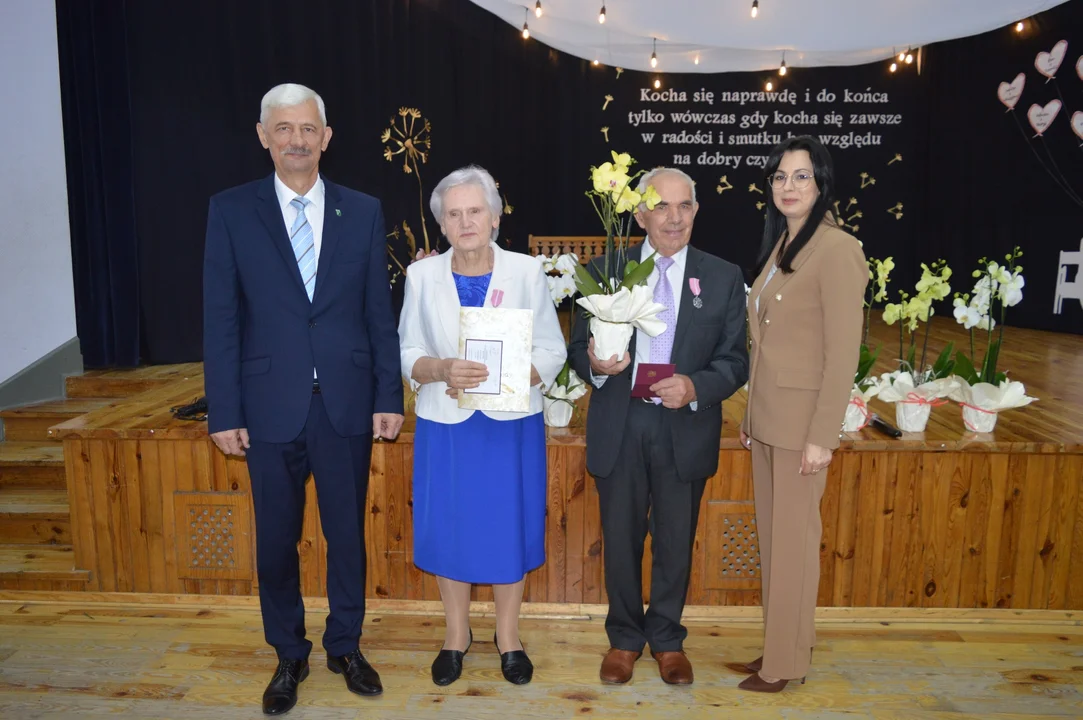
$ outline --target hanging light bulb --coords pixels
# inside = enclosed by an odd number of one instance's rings
[[[1016,23],[1015,27],[1016,33],[1020,33],[1025,29],[1025,25],[1023,21],[1020,21]]]
[[[699,65],[700,63],[700,56],[697,54],[694,59],[694,63],[695,65]]]
[[[598,18],[598,22],[601,24],[604,24],[606,20],[606,9],[604,1],[603,1]]]
[[[656,39],[652,39],[654,44],[652,50],[652,54],[650,59],[650,63],[652,68],[656,68],[658,64],[658,61],[656,53]]]
[[[759,4],[758,0],[753,0],[751,11],[751,17],[755,19],[758,15],[759,9]]]
[[[772,91],[774,86],[772,81],[768,79],[765,85],[765,89],[768,93]]]
[[[890,65],[889,67],[889,71],[893,73],[896,72],[897,68],[897,63],[893,61]]]
[[[535,7],[535,13],[536,17],[540,18],[543,14],[543,10],[541,0],[537,0]]]
[[[898,62],[904,62],[906,57],[906,52],[900,52],[898,56]]]
[[[522,29],[522,36],[524,40],[529,39],[530,35],[527,19],[528,19],[528,11],[526,7],[524,7],[524,23]]]
[[[909,50],[906,54],[905,59],[906,64],[912,64],[913,60],[913,56],[911,52]]]
[[[600,61],[596,59],[591,63],[595,66],[599,66],[600,65]]]
[[[783,52],[781,64],[778,71],[780,76],[785,76],[787,73],[787,68],[785,60],[784,52]]]
[[[661,83],[659,78],[655,78],[654,82],[653,84],[655,89],[659,89],[661,87]]]

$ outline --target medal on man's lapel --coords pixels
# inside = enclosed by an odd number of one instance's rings
[[[692,302],[693,306],[697,309],[702,308],[703,302],[700,296],[701,290],[700,282],[698,278],[689,278],[689,286],[694,296]]]

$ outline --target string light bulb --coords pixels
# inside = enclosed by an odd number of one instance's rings
[[[606,20],[606,7],[604,1],[603,1],[598,18],[598,22],[601,24],[604,24]]]
[[[596,59],[591,63],[595,66],[599,66],[600,65],[600,61]]]
[[[522,36],[524,40],[530,38],[530,33],[527,20],[528,12],[527,8],[524,7],[524,23],[522,29]]]
[[[1015,26],[1015,29],[1017,33],[1021,33],[1025,29],[1025,25],[1023,21],[1018,21]]]
[[[906,52],[900,52],[898,56],[898,62],[904,62],[906,57]]]
[[[537,0],[534,10],[536,17],[540,18],[543,14],[543,10],[541,0]]]
[[[897,63],[893,61],[890,65],[889,67],[889,71],[893,73],[897,71]]]
[[[906,54],[905,59],[906,64],[912,64],[913,60],[913,56],[911,52],[909,50]]]
[[[753,0],[752,5],[751,12],[751,16],[754,20],[758,16],[759,10],[759,4],[758,0]]]
[[[658,64],[658,61],[656,53],[656,39],[652,39],[653,41],[652,54],[650,59],[650,63],[652,68],[656,68]]]
[[[661,82],[659,78],[655,78],[653,85],[655,89],[659,89],[661,86]]]
[[[694,59],[694,63],[695,65],[699,65],[700,63],[700,56],[697,54]]]
[[[772,81],[768,79],[765,85],[765,89],[767,92],[771,92],[773,90],[774,86]]]
[[[780,76],[785,76],[787,73],[787,64],[786,66],[784,51],[783,53],[781,63],[778,71]]]

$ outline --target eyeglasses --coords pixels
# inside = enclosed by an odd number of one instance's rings
[[[771,187],[775,189],[780,189],[784,188],[788,179],[792,178],[794,189],[806,189],[814,179],[813,175],[807,171],[798,171],[792,175],[788,175],[780,172],[769,175],[767,179]]]
[[[675,206],[665,202],[658,202],[650,212],[656,215],[663,216],[668,216],[670,207],[676,207],[680,216],[685,217],[691,215],[694,209],[693,203],[689,202],[683,202]]]

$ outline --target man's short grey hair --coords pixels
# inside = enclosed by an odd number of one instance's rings
[[[667,167],[656,167],[640,177],[637,188],[637,192],[643,193],[656,177],[662,174],[671,174],[679,176],[687,182],[690,188],[692,197],[692,202],[696,204],[696,188],[694,180],[686,173],[680,169]],[[645,206],[641,203],[639,209],[642,210]]]
[[[316,92],[305,86],[292,83],[286,83],[275,86],[264,95],[261,102],[260,123],[265,125],[268,121],[271,112],[275,109],[283,107],[292,107],[304,104],[310,100],[315,100],[321,122],[324,126],[328,126],[324,101]]]
[[[464,185],[474,185],[480,187],[494,218],[499,218],[502,214],[503,206],[495,180],[487,170],[475,165],[471,165],[454,171],[441,180],[434,189],[430,201],[430,208],[438,223],[443,223],[444,197],[451,188]],[[493,228],[491,235],[491,240],[496,241],[499,228]]]

